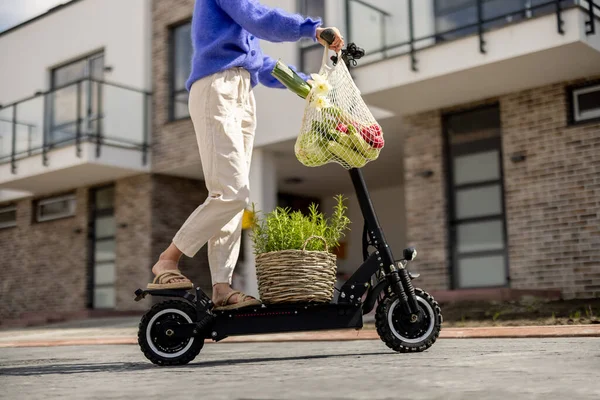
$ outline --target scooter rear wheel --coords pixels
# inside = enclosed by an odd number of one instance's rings
[[[143,316],[139,325],[138,336],[138,343],[143,353],[152,363],[163,366],[182,365],[189,363],[198,355],[204,344],[203,337],[182,337],[177,334],[177,325],[195,322],[196,311],[191,305],[183,301],[169,300],[155,305]]]
[[[415,289],[415,293],[421,312],[421,317],[419,321],[414,323],[410,322],[410,316],[405,315],[400,306],[400,300],[396,295],[386,296],[384,300],[378,304],[375,318],[377,331],[383,342],[390,348],[398,352],[404,353],[411,352],[420,352],[424,351],[433,345],[437,339],[440,333],[443,319],[441,314],[441,310],[437,302],[426,292],[420,289]]]

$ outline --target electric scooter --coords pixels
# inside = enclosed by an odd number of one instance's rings
[[[187,364],[198,355],[207,338],[217,342],[231,336],[288,332],[345,329],[362,329],[364,315],[370,313],[377,306],[375,318],[377,332],[384,343],[393,350],[401,353],[425,351],[435,343],[441,331],[442,317],[439,305],[427,292],[413,287],[412,280],[418,278],[419,274],[411,274],[407,269],[408,264],[415,259],[417,252],[413,247],[403,250],[403,259],[395,260],[378,220],[361,170],[356,168],[349,171],[364,220],[362,239],[363,263],[341,287],[335,289],[334,299],[329,303],[292,303],[264,304],[232,310],[217,310],[210,298],[198,287],[193,290],[155,290],[139,289],[135,291],[135,301],[140,301],[148,295],[172,299],[154,305],[142,318],[139,325],[138,342],[143,353],[152,363],[163,366]],[[351,43],[341,51],[342,60],[349,66],[365,55],[364,50]],[[332,44],[334,36],[332,31],[326,29],[320,37]],[[339,62],[337,56],[332,56],[333,64]]]

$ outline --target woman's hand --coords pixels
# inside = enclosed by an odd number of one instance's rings
[[[316,33],[316,37],[319,43],[326,47],[328,47],[335,52],[339,52],[344,45],[344,40],[339,30],[333,26],[329,28],[317,28]],[[321,33],[327,29],[334,30],[335,36],[334,40],[332,44],[328,44],[326,41],[321,38]]]

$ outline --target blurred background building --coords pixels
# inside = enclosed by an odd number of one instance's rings
[[[398,255],[405,245],[417,246],[419,257],[414,266],[422,275],[419,284],[442,300],[457,298],[508,299],[527,293],[567,298],[599,297],[600,291],[600,1],[492,0],[262,0],[264,4],[323,18],[326,24],[340,27],[347,41],[357,42],[368,54],[351,73],[382,126],[387,144],[379,159],[363,170],[388,241]],[[55,318],[146,309],[146,304],[134,303],[132,293],[151,279],[150,268],[187,216],[207,195],[184,86],[191,65],[190,22],[194,0],[74,0],[0,33],[0,267],[0,320]],[[341,281],[361,264],[362,219],[347,172],[336,164],[317,168],[304,168],[295,158],[293,147],[303,112],[304,101],[286,91],[257,87],[258,126],[251,172],[252,201],[265,212],[279,205],[301,209],[316,201],[328,213],[335,194],[345,194],[353,227],[338,253]],[[311,73],[319,70],[323,47],[308,40],[300,43],[260,43],[265,53]],[[252,293],[256,293],[251,239],[247,232],[234,283]],[[192,260],[184,259],[181,269],[206,290],[211,290],[205,248]]]

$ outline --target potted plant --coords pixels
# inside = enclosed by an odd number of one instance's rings
[[[344,204],[344,197],[338,194],[332,215],[328,218],[319,211],[316,204],[312,203],[306,216],[302,212],[280,207],[262,217],[254,210],[252,236],[256,258],[256,270],[260,296],[263,303],[300,302],[329,302],[333,296],[333,290],[336,278],[336,257],[332,252],[339,244],[350,224],[349,218],[345,215],[347,208]]]

